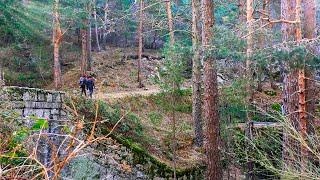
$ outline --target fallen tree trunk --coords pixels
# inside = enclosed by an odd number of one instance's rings
[[[146,58],[148,60],[161,60],[165,58],[164,56],[154,56],[150,55],[142,54],[142,58]],[[134,59],[138,59],[140,57],[137,55],[124,55],[123,57],[122,55],[122,60]]]

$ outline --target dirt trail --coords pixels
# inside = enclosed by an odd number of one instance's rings
[[[160,89],[156,87],[154,87],[147,89],[143,89],[131,91],[124,91],[108,93],[104,93],[100,91],[99,90],[95,96],[96,99],[105,99],[103,100],[112,99],[121,99],[127,97],[147,96],[160,93],[161,91]]]

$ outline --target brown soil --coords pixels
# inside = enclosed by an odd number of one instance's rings
[[[93,53],[93,68],[91,73],[95,75],[96,81],[96,91],[93,98],[102,99],[113,105],[119,104],[122,108],[130,111],[138,115],[144,128],[145,136],[151,140],[150,146],[145,148],[152,154],[160,160],[172,166],[172,152],[169,146],[171,139],[171,115],[164,112],[162,107],[157,106],[149,97],[153,95],[157,94],[161,91],[159,87],[153,83],[152,77],[157,75],[156,67],[160,67],[162,60],[149,60],[144,58],[142,61],[142,71],[144,88],[138,88],[137,77],[137,59],[124,59],[123,57],[127,55],[135,55],[135,49],[125,48],[127,49],[109,47],[107,50],[99,53]],[[198,149],[193,146],[193,134],[191,113],[176,113],[178,129],[177,136],[178,145],[177,154],[177,167],[182,168],[191,167],[203,160],[203,149]],[[64,84],[62,90],[75,94],[79,94],[79,87],[78,82],[80,69],[78,62],[71,62],[75,66],[63,75]],[[150,122],[150,113],[160,113],[163,118],[161,124],[155,125]],[[147,51],[143,54],[160,57],[158,53],[154,51]],[[50,84],[46,89],[53,89],[53,84]],[[191,97],[185,101],[191,102]]]
[[[92,53],[92,71],[87,73],[95,75],[96,81],[96,91],[101,94],[128,91],[134,91],[141,90],[141,88],[138,88],[137,75],[137,59],[130,59],[122,58],[131,55],[136,55],[135,49],[131,48],[120,48],[108,47],[106,51]],[[143,57],[142,62],[142,81],[145,87],[142,90],[146,88],[148,89],[155,88],[152,78],[157,72],[156,67],[159,67],[161,63],[161,60],[149,60]],[[75,67],[66,72],[63,76],[63,85],[62,90],[68,91],[73,90],[78,90],[79,87],[78,82],[80,75],[79,62],[71,62]],[[158,52],[151,50],[144,52],[145,55],[159,56]],[[53,83],[46,87],[46,89],[53,89]]]

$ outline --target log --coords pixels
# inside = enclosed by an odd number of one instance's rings
[[[165,58],[164,56],[154,56],[150,55],[142,54],[142,58],[145,58],[150,61],[151,60],[161,60]],[[140,57],[137,55],[124,55],[123,57],[122,55],[122,60],[134,59],[138,59]]]
[[[277,128],[277,129],[282,127],[283,126],[279,123],[275,122],[254,122],[253,125],[254,129],[269,128]],[[238,128],[244,131],[246,127],[246,123],[239,123],[237,124],[228,126],[227,128],[229,129],[233,129]]]

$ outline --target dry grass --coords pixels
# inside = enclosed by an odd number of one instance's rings
[[[104,51],[98,53],[93,51],[92,55],[92,71],[88,73],[93,73],[96,78],[96,86],[98,93],[110,93],[127,91],[131,91],[142,90],[138,88],[137,75],[137,59],[129,59],[123,60],[123,57],[127,55],[135,55],[137,51],[133,48],[121,48],[109,47]],[[146,59],[142,59],[142,68],[143,82],[146,87],[150,89],[156,87],[152,81],[152,75],[157,72],[154,70],[161,65],[161,61],[157,60],[150,61]],[[78,82],[80,74],[80,66],[78,61],[72,61],[75,67],[67,71],[63,76],[64,85],[63,85],[62,89],[67,90],[71,90],[79,88]],[[159,56],[158,52],[154,50],[148,50],[143,54],[155,56]],[[52,83],[45,88],[47,89],[51,89],[54,87]],[[103,82],[107,82],[108,85],[103,85]]]

